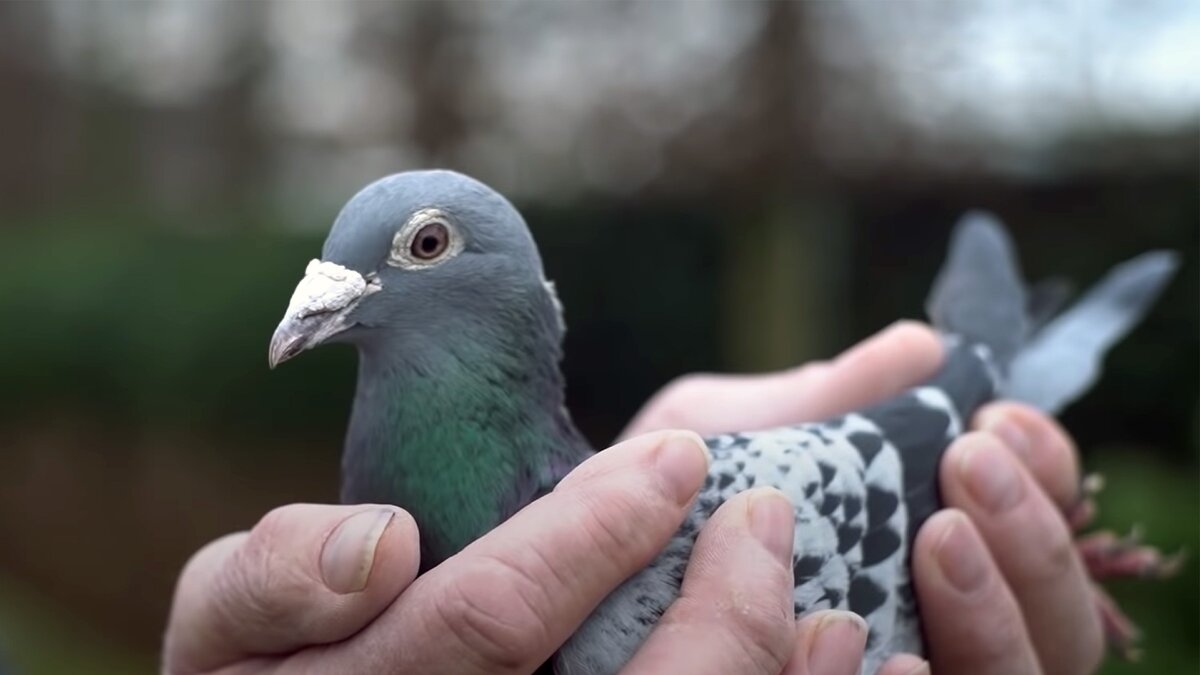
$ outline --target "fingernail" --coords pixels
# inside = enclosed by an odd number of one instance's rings
[[[795,520],[792,504],[780,491],[774,488],[759,488],[754,491],[749,504],[751,532],[776,559],[787,568],[791,566]]]
[[[923,661],[916,665],[910,670],[904,675],[931,675],[931,668],[928,661]]]
[[[365,588],[373,565],[377,546],[385,530],[394,517],[395,511],[390,509],[374,509],[361,512],[345,519],[332,533],[326,541],[321,554],[320,563],[321,574],[327,587],[335,593],[344,594],[358,592]]]
[[[982,587],[988,575],[988,566],[982,555],[981,542],[970,534],[965,525],[964,516],[956,513],[936,547],[935,554],[938,565],[949,582],[961,592],[968,593]]]
[[[1022,498],[1024,490],[1020,475],[1010,454],[991,439],[981,434],[965,448],[959,462],[960,474],[973,498],[978,504],[993,514],[1000,514],[1015,506]]]
[[[843,673],[850,675],[858,673],[868,630],[866,622],[857,614],[841,611],[831,611],[819,621],[816,627],[816,634],[811,645],[808,658],[809,671],[813,673]]]
[[[981,429],[998,436],[1007,447],[1018,455],[1029,459],[1032,454],[1032,442],[1021,426],[1006,416],[998,414],[984,420]]]
[[[695,432],[679,431],[669,433],[659,447],[655,463],[656,469],[663,479],[668,490],[678,504],[683,505],[690,501],[698,491],[707,472],[710,460],[709,451],[702,439]]]

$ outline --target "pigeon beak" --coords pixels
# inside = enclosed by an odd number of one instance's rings
[[[271,338],[268,356],[269,366],[273,368],[307,349],[320,344],[350,326],[347,316],[364,297],[381,289],[376,278],[367,279],[357,272],[330,262],[314,260],[309,263],[304,277],[296,287],[284,316]]]

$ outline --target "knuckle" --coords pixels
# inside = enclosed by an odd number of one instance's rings
[[[1058,515],[1053,513],[1049,514],[1043,513],[1042,518],[1044,525],[1042,529],[1044,533],[1043,544],[1039,547],[1041,552],[1028,570],[1030,581],[1040,585],[1060,584],[1074,573],[1078,565],[1077,554],[1074,544],[1067,531],[1066,526]]]
[[[790,657],[795,637],[795,623],[790,604],[773,601],[779,594],[773,592],[771,598],[762,597],[758,602],[749,601],[752,595],[762,595],[762,589],[752,592],[734,592],[729,602],[730,610],[724,613],[724,631],[733,642],[735,651],[739,656],[737,660],[753,667],[754,672],[780,672]]]
[[[191,556],[184,566],[176,583],[168,614],[162,652],[164,672],[182,671],[186,664],[192,663],[196,631],[192,628],[200,617],[207,618],[207,608],[211,607],[213,581],[218,578],[229,556],[243,544],[249,533],[237,532],[226,535],[208,543]]]
[[[180,576],[181,581],[188,578],[206,578],[205,569],[210,569],[211,560],[222,558],[221,551],[227,547],[234,551],[241,547],[248,535],[248,532],[242,531],[228,534],[218,538],[206,544],[192,555],[185,564]]]
[[[1024,623],[1016,610],[994,614],[994,618],[984,630],[980,630],[975,640],[970,642],[977,651],[975,657],[982,663],[1004,663],[1012,660],[1013,656],[1026,650],[1027,637]]]
[[[293,613],[293,599],[304,596],[308,592],[309,580],[289,563],[282,550],[287,507],[280,507],[267,514],[256,525],[240,548],[232,554],[214,581],[217,611],[225,615],[227,625],[257,630],[269,630],[284,623]]]
[[[747,660],[763,672],[780,672],[785,665],[790,655],[794,626],[793,620],[784,613],[760,608],[756,608],[749,611],[734,612],[733,636]]]
[[[1001,596],[986,594],[980,607],[987,607],[990,611],[973,611],[964,613],[962,617],[942,626],[943,635],[947,638],[942,640],[964,673],[976,669],[986,669],[990,672],[1020,671],[1013,664],[1024,663],[1032,648],[1021,611],[1012,598],[1005,593]]]
[[[607,491],[603,494],[586,495],[588,509],[583,509],[578,534],[586,539],[584,547],[593,558],[607,562],[624,560],[634,556],[643,564],[649,562],[648,558],[657,550],[657,536],[661,528],[654,526],[653,517],[670,516],[676,524],[677,509],[664,509],[661,504],[647,504],[642,498],[626,491],[621,492]]]
[[[720,661],[729,667],[736,663],[737,672],[780,673],[791,656],[795,640],[795,622],[790,605],[785,608],[774,602],[757,603],[748,601],[749,594],[741,591],[731,591],[725,599],[715,603],[712,598],[684,595],[673,602],[658,627],[671,629],[689,625],[716,629],[711,631],[718,641],[707,647],[722,655]]]
[[[539,608],[543,606],[545,594],[535,579],[516,564],[499,557],[492,556],[478,558],[472,565],[443,586],[441,601],[435,604],[439,619],[453,639],[462,645],[472,657],[490,670],[517,671],[545,657],[541,648],[549,643],[550,628],[547,618]]]
[[[1031,471],[1039,486],[1061,506],[1068,506],[1078,497],[1079,479],[1078,452],[1072,439],[1058,423],[1044,413],[1024,403],[1003,401],[994,404],[984,410],[977,418],[981,424],[994,424],[1000,421],[1006,421],[1021,430],[1030,441],[1030,452],[1022,456],[1022,461]]]
[[[796,623],[792,602],[792,588],[790,570],[776,564],[754,566],[752,573],[735,582],[715,568],[701,573],[703,577],[686,579],[685,584],[693,584],[682,599],[671,607],[679,620],[703,622],[712,618],[712,606],[720,610],[714,619],[720,623],[721,632],[731,641],[731,653],[736,655],[735,660],[749,667],[749,672],[780,672],[792,655],[796,637]],[[683,604],[677,611],[675,605]]]

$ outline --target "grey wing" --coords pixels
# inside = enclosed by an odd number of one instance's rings
[[[758,486],[773,486],[787,494],[794,504],[796,518],[793,568],[795,579],[794,608],[798,616],[824,608],[850,609],[865,617],[872,632],[868,645],[868,672],[872,672],[884,655],[900,649],[920,651],[908,586],[905,504],[900,498],[902,474],[896,449],[884,439],[875,425],[862,416],[850,415],[826,423],[719,436],[708,440],[713,456],[709,477],[693,509],[670,544],[650,566],[618,587],[595,611],[558,654],[555,670],[566,675],[614,673],[630,658],[678,593],[695,538],[711,514],[725,501],[741,491]]]

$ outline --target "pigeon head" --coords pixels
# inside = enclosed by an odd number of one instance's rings
[[[349,342],[365,350],[384,344],[388,350],[420,349],[421,344],[457,334],[519,330],[520,326],[506,326],[504,322],[529,321],[534,314],[557,311],[552,288],[544,279],[540,257],[523,218],[502,195],[478,181],[450,170],[406,172],[385,177],[365,187],[342,208],[324,244],[321,259],[310,262],[271,341],[268,360],[273,367],[312,347],[327,342]]]

